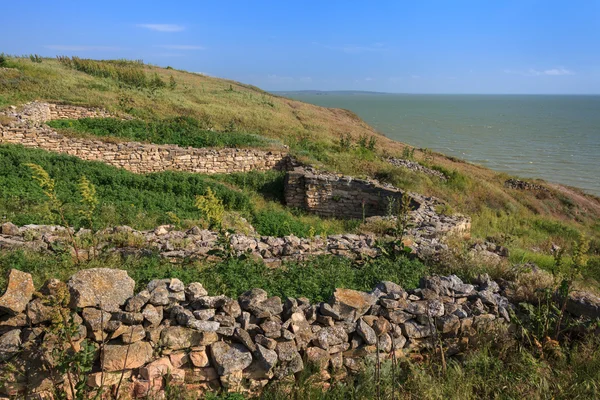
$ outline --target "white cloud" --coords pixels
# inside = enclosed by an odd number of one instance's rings
[[[371,77],[367,77],[366,76],[365,81],[372,81],[375,79]]]
[[[155,31],[162,32],[177,32],[182,31],[186,28],[182,26],[174,24],[138,24],[137,27],[143,28]]]
[[[56,50],[67,51],[117,51],[122,49],[118,47],[106,46],[100,46],[78,45],[46,45],[45,48]]]
[[[159,45],[155,47],[158,47],[167,49],[180,50],[204,50],[205,48],[206,47],[195,45]]]
[[[512,74],[527,76],[556,76],[575,75],[575,72],[566,68],[562,67],[558,67],[554,68],[541,70],[530,68],[527,70],[517,70],[505,69],[503,73]]]

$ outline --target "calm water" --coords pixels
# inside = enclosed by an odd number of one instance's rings
[[[323,106],[345,108],[351,110],[388,137],[419,147],[424,147],[518,176],[538,178],[582,188],[593,194],[600,195],[600,96],[433,95],[359,94],[312,94],[287,92],[286,96]]]

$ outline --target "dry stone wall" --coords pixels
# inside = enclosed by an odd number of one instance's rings
[[[106,111],[73,106],[53,105],[42,103],[34,103],[24,106],[22,111],[13,110],[5,114],[16,119],[7,125],[0,125],[0,143],[20,144],[26,147],[38,148],[53,152],[68,154],[89,161],[99,161],[137,173],[145,173],[160,172],[169,170],[209,174],[243,172],[258,170],[286,169],[289,163],[289,158],[286,151],[266,151],[262,150],[225,148],[220,149],[206,148],[185,148],[174,145],[157,145],[134,142],[115,143],[65,136],[40,123],[48,120],[62,118],[103,117],[110,116]]]
[[[356,179],[352,177],[326,173],[320,173],[310,168],[298,167],[287,173],[285,185],[285,201],[288,206],[299,208],[324,216],[332,217],[357,218],[386,215],[390,201],[398,205],[402,203],[403,192],[390,185],[384,185],[374,181]],[[411,209],[419,208],[421,203],[411,196]]]
[[[226,238],[229,244],[226,249],[217,232],[199,229],[195,227],[186,231],[177,230],[167,224],[148,231],[139,231],[127,226],[120,226],[106,229],[95,234],[96,249],[79,249],[80,254],[120,253],[129,255],[153,250],[158,252],[161,256],[175,261],[192,258],[199,259],[210,257],[211,250],[232,251],[235,256],[246,255],[262,260],[270,266],[278,266],[282,261],[293,260],[297,261],[321,255],[331,255],[344,257],[356,260],[362,260],[381,256],[381,249],[374,235],[351,234],[331,235],[326,237],[300,238],[292,235],[283,237],[262,237],[234,234]],[[41,252],[52,252],[56,249],[61,250],[70,246],[66,228],[60,226],[30,225],[20,227],[8,222],[0,225],[0,251],[23,249]],[[446,245],[437,237],[414,237],[410,244],[417,256],[426,255],[448,249]],[[83,239],[90,235],[90,230],[82,229],[74,234]],[[137,244],[128,246],[123,245],[123,241]]]
[[[456,276],[423,278],[419,289],[407,290],[391,282],[381,282],[369,293],[346,289],[336,289],[329,301],[314,303],[305,298],[288,298],[270,297],[263,289],[252,289],[235,298],[208,294],[200,282],[185,284],[177,279],[152,280],[143,291],[134,294],[135,283],[125,271],[98,268],[79,271],[65,283],[50,279],[36,294],[30,274],[11,270],[7,291],[0,299],[0,366],[4,369],[2,393],[12,396],[46,396],[55,388],[63,392],[70,392],[68,379],[51,371],[59,362],[56,350],[62,346],[77,352],[92,345],[97,356],[86,378],[88,389],[94,391],[103,383],[105,392],[114,390],[123,375],[120,390],[122,398],[152,398],[156,395],[164,395],[165,384],[181,386],[187,394],[200,396],[208,391],[222,390],[257,394],[270,381],[288,378],[302,371],[308,363],[317,365],[321,372],[315,376],[315,384],[327,385],[331,378],[341,378],[359,372],[366,361],[379,355],[381,359],[398,357],[442,344],[448,356],[466,349],[480,333],[500,332],[509,327],[511,303],[500,292],[500,286],[485,275],[475,284],[464,283]],[[68,304],[74,314],[64,311],[73,327],[69,343],[57,337],[57,314],[62,309],[56,304]]]

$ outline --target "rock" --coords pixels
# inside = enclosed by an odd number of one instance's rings
[[[196,346],[204,346],[212,344],[218,340],[218,335],[214,332],[202,332],[189,328],[178,326],[171,326],[162,330],[160,338],[160,345],[173,350],[179,350],[189,348]]]
[[[125,308],[126,311],[131,312],[140,312],[145,304],[149,301],[151,296],[149,291],[145,290],[128,299]]]
[[[108,323],[112,317],[110,313],[93,307],[87,307],[82,310],[82,316],[85,323],[88,328],[92,331],[102,331],[106,329]]]
[[[215,315],[217,310],[213,309],[203,309],[201,310],[197,310],[193,311],[194,318],[205,321],[212,319]]]
[[[4,235],[11,236],[19,236],[20,234],[19,228],[17,226],[10,222],[6,222],[1,225],[0,226],[0,233]]]
[[[583,316],[591,318],[600,318],[600,297],[595,296],[590,293],[576,291],[571,294],[567,302],[567,311],[572,314],[579,317]]]
[[[220,322],[210,321],[206,321],[193,319],[188,321],[187,326],[187,327],[195,329],[204,332],[217,332],[220,326]]]
[[[224,342],[216,342],[211,345],[210,350],[212,359],[220,376],[227,375],[237,371],[241,371],[248,367],[252,362],[252,356],[249,350],[243,345],[236,343],[230,345]]]
[[[139,312],[131,312],[117,311],[112,314],[112,319],[119,321],[127,325],[133,325],[142,324],[144,320],[143,314]]]
[[[304,366],[301,355],[297,350],[294,341],[278,342],[277,344],[276,351],[278,358],[278,363],[275,374],[276,378],[282,378],[294,374],[303,370]]]
[[[118,311],[128,298],[132,297],[135,285],[134,280],[129,277],[126,271],[122,270],[103,268],[93,268],[79,271],[73,275],[67,284],[71,294],[71,308],[97,307],[107,311]]]
[[[157,378],[162,378],[168,375],[171,377],[177,376],[175,377],[179,378],[175,380],[183,381],[185,372],[183,370],[175,368],[172,364],[169,357],[162,357],[152,362],[141,368],[140,367],[139,373],[143,379],[154,383]]]
[[[417,324],[415,321],[408,321],[401,325],[405,336],[412,339],[416,339],[428,337],[432,335],[432,330],[430,326],[426,325],[427,326]]]
[[[278,356],[276,352],[272,350],[266,348],[260,345],[256,345],[256,349],[253,353],[255,358],[255,360],[250,367],[250,375],[252,379],[271,379],[274,374],[274,370],[277,364],[278,360]]]
[[[119,381],[125,382],[131,378],[132,373],[131,369],[127,371],[111,372],[101,372],[91,373],[87,376],[86,383],[88,386],[93,388],[108,387],[115,385],[118,385]]]
[[[388,320],[382,317],[380,317],[373,323],[372,327],[376,334],[379,336],[388,332],[391,330],[391,326]]]
[[[372,345],[376,344],[377,340],[377,336],[374,330],[373,330],[362,318],[358,320],[356,329],[358,333],[368,345]]]
[[[315,365],[322,370],[327,368],[330,358],[329,352],[318,347],[309,347],[306,352],[307,361],[311,364]]]
[[[159,326],[163,319],[163,308],[160,306],[155,306],[151,304],[147,304],[144,308],[142,312],[143,317],[153,326]]]
[[[267,300],[268,296],[267,292],[261,289],[256,288],[245,292],[239,296],[238,300],[239,304],[243,310],[247,311],[251,311],[250,307],[259,303],[263,301]]]
[[[204,350],[197,350],[189,353],[189,357],[192,364],[196,367],[204,368],[205,367],[209,367],[210,363],[207,352]]]
[[[344,320],[349,320],[356,321],[361,316],[367,313],[370,307],[377,302],[377,297],[366,293],[349,289],[336,289],[331,300],[329,302],[333,309],[337,311]]]
[[[439,331],[443,334],[448,334],[457,335],[461,325],[460,319],[455,315],[446,315],[436,318],[436,326]]]
[[[27,305],[32,298],[35,289],[31,275],[27,273],[14,269],[11,269],[8,277],[8,284],[6,290],[0,299],[0,311],[15,315],[21,313],[26,309]]]
[[[0,362],[6,361],[19,352],[21,345],[21,329],[14,329],[3,334],[0,338]]]
[[[241,308],[238,302],[232,299],[228,299],[222,304],[221,309],[225,314],[234,318],[236,318],[240,316],[242,312]]]
[[[140,325],[134,325],[130,326],[122,326],[123,334],[122,332],[121,338],[124,344],[128,344],[137,342],[144,339],[146,335],[145,329]]]
[[[233,335],[233,339],[244,345],[246,348],[252,352],[255,352],[257,348],[248,332],[241,328],[235,328]]]
[[[189,284],[185,291],[187,301],[193,301],[208,295],[208,293],[201,283],[195,282]]]
[[[191,383],[208,382],[217,380],[219,377],[215,368],[209,367],[206,368],[194,368],[190,370],[187,370],[185,378],[185,383]]]
[[[133,369],[141,367],[150,361],[153,355],[153,349],[150,343],[144,341],[140,341],[129,345],[116,345],[108,344],[104,346],[102,357],[102,369],[109,372],[114,371],[119,371],[123,369]]]
[[[149,299],[149,303],[156,306],[166,306],[170,304],[170,294],[168,290],[164,287],[157,287],[151,291],[151,298]]]
[[[29,320],[30,324],[37,325],[46,322],[51,321],[55,315],[55,310],[50,306],[46,305],[42,299],[35,299],[28,303],[26,313]]]
[[[303,312],[299,311],[291,314],[290,319],[291,323],[290,326],[295,336],[295,339],[299,349],[301,350],[306,348],[311,341],[314,335],[313,334],[310,325],[306,319]]]
[[[348,335],[346,331],[340,326],[337,325],[332,327],[326,327],[318,331],[315,335],[313,342],[315,345],[325,350],[329,350],[330,347],[334,346],[339,345],[348,341]]]
[[[375,286],[375,289],[385,294],[396,294],[405,299],[408,295],[404,289],[401,286],[389,281],[382,281]]]

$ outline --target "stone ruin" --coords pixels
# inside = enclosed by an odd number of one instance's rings
[[[33,102],[25,105],[19,110],[15,108],[3,113],[14,120],[6,125],[0,124],[0,143],[20,144],[26,147],[38,148],[48,151],[67,154],[89,161],[98,161],[136,173],[147,173],[160,172],[168,170],[208,174],[274,170],[286,170],[291,161],[286,150],[272,150],[225,148],[202,148],[182,147],[175,145],[161,145],[133,142],[114,143],[109,141],[80,138],[62,135],[42,123],[55,119],[103,118],[112,116],[106,111],[101,109],[91,109],[82,107]]]
[[[472,284],[464,283],[456,275],[423,277],[419,289],[407,290],[392,282],[381,282],[369,293],[339,287],[327,302],[312,302],[305,298],[287,298],[271,297],[262,289],[250,289],[236,299],[221,295],[209,295],[201,283],[185,284],[178,279],[155,279],[144,289],[134,295],[135,282],[122,270],[95,268],[78,271],[65,283],[50,279],[37,293],[30,274],[11,269],[6,291],[0,299],[0,364],[5,376],[1,390],[7,396],[36,396],[49,399],[53,390],[69,392],[69,384],[65,377],[56,373],[58,345],[79,352],[86,340],[93,345],[97,356],[86,378],[87,387],[93,391],[103,384],[108,391],[119,385],[122,398],[146,398],[164,393],[165,385],[181,385],[188,394],[200,396],[208,391],[222,390],[255,395],[270,382],[289,378],[302,371],[309,364],[315,364],[320,371],[314,379],[326,388],[331,379],[342,379],[361,370],[367,361],[377,357],[387,359],[440,348],[449,356],[464,350],[478,341],[514,329],[510,316],[514,306],[504,294],[505,287],[483,275]],[[567,310],[573,314],[596,318],[600,317],[600,299],[589,294],[572,297]],[[69,321],[74,327],[68,343],[58,337],[54,327],[69,308],[72,313]]]
[[[387,241],[374,235],[356,234],[342,234],[323,237],[318,235],[312,238],[300,238],[293,235],[281,237],[233,234],[226,237],[228,247],[217,232],[194,227],[188,230],[178,230],[168,224],[146,231],[139,231],[127,226],[119,226],[105,229],[94,233],[96,245],[95,250],[91,248],[80,249],[80,257],[87,253],[94,254],[120,253],[124,255],[142,254],[154,250],[163,257],[176,261],[186,259],[203,259],[211,257],[215,250],[225,251],[227,247],[235,256],[245,255],[264,261],[267,265],[274,266],[280,265],[282,261],[299,261],[322,255],[331,255],[344,257],[356,260],[363,260],[380,256],[382,251],[378,241]],[[70,247],[69,235],[65,227],[48,225],[27,225],[19,227],[9,222],[0,225],[0,250],[15,250],[22,249],[45,253],[60,251]],[[409,229],[405,244],[412,248],[415,255],[423,258],[448,248],[444,241],[448,232],[430,224],[424,223]],[[91,230],[81,229],[71,232],[75,237],[84,239],[92,234]],[[123,237],[133,244],[123,246]]]

